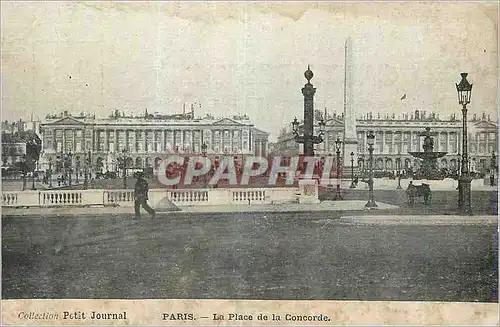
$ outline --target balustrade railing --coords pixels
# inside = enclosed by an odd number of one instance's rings
[[[292,200],[296,195],[297,188],[266,189],[268,188],[249,189],[233,188],[234,189],[220,188],[212,189],[179,189],[175,190],[159,189],[153,189],[149,191],[149,202],[153,207],[158,204],[164,199],[168,199],[177,205],[183,206],[202,205],[245,204],[252,203],[272,203],[277,200],[282,201]],[[12,191],[2,192],[2,206],[7,207],[56,206],[70,206],[79,205],[83,206],[106,205],[133,206],[134,200],[134,190],[103,190],[94,189],[90,190],[60,190],[38,191]]]
[[[169,190],[168,194],[168,198],[174,203],[184,204],[188,205],[189,204],[194,204],[202,202],[209,202],[209,190]]]
[[[17,192],[3,192],[2,195],[2,205],[5,206],[13,206],[17,205],[18,201],[18,196]]]
[[[134,202],[134,190],[108,190],[104,191],[104,203],[111,203],[130,202],[130,203]]]
[[[63,191],[59,190],[57,191],[44,191],[40,192],[40,196],[39,197],[40,201],[40,205],[44,206],[57,205],[83,205],[82,196],[82,191]]]
[[[232,202],[239,203],[257,202],[264,202],[266,199],[266,190],[240,190],[236,191],[232,191]]]

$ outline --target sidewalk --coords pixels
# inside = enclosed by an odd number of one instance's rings
[[[393,216],[383,215],[375,215],[373,216],[343,216],[335,220],[337,222],[341,222],[355,224],[366,224],[389,225],[449,225],[458,224],[462,225],[491,224],[498,224],[498,216],[468,216],[446,215],[419,216],[417,215]],[[325,224],[326,220],[321,221],[317,221],[318,223],[323,222]]]
[[[299,212],[322,211],[337,211],[360,210],[365,210],[366,201],[354,200],[345,200],[341,201],[323,201],[318,204],[303,204],[295,203],[273,204],[230,205],[203,205],[179,207],[182,211],[169,211],[166,209],[157,208],[158,214],[167,213],[173,215],[178,214],[201,213],[224,213],[237,212],[241,213],[258,212]],[[113,215],[134,214],[134,207],[78,207],[63,207],[14,208],[2,207],[2,216],[38,216],[42,215],[51,216],[100,216]],[[378,209],[396,209],[399,207],[377,201]]]

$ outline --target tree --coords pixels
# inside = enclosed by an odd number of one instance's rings
[[[33,177],[33,184],[32,189],[35,189],[35,176],[36,164],[39,160],[41,151],[41,140],[34,134],[28,137],[26,141],[26,154],[24,162],[26,166],[27,172],[32,172],[33,174],[32,179]]]

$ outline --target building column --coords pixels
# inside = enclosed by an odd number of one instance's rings
[[[244,153],[243,146],[243,128],[241,128],[239,130],[239,134],[240,146],[239,146],[241,154],[242,153]]]
[[[72,129],[72,152],[75,153],[76,153],[76,129]]]
[[[489,132],[485,132],[484,135],[485,133],[485,155],[490,155],[489,150],[489,134],[490,136]]]
[[[390,147],[392,151],[390,151],[390,154],[397,154],[397,150],[395,148],[395,133],[393,130],[391,133],[391,145]]]
[[[167,130],[163,130],[161,133],[162,143],[162,151],[165,152],[167,151]]]
[[[61,151],[64,153],[66,152],[66,129],[63,128],[62,131],[62,146],[60,150]]]
[[[252,130],[253,129],[249,128],[248,135],[248,144],[250,153],[252,153],[253,149],[252,143],[253,141]]]
[[[104,151],[107,152],[109,151],[109,131],[106,129],[104,129],[105,140],[105,144]]]
[[[181,129],[181,137],[180,144],[181,144],[180,148],[181,150],[184,149],[185,137],[185,133],[184,129]]]
[[[450,153],[450,133],[448,132],[444,133],[446,134],[446,144],[447,152]]]
[[[230,148],[230,153],[233,153],[234,149],[234,129],[230,129],[229,132]]]
[[[439,152],[437,151],[441,151],[442,146],[441,145],[441,138],[442,132],[438,132],[437,135],[437,139],[435,143],[436,145],[434,151]]]
[[[193,128],[193,130],[191,130],[191,143],[192,151],[194,152],[196,147],[195,146],[195,133],[196,135],[195,131],[196,132]]]
[[[480,134],[482,134],[482,132],[475,132],[476,138],[476,151],[475,153],[476,155],[479,154],[480,138]]]
[[[385,154],[386,152],[386,132],[384,131],[381,132],[382,138],[382,149],[381,154]],[[385,164],[384,162],[384,166],[385,168]]]
[[[115,152],[121,151],[121,149],[119,147],[119,131],[118,129],[114,129],[115,139]]]
[[[213,129],[211,129],[211,146],[212,150],[215,150],[215,130]]]

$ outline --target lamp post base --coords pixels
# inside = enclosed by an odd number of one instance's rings
[[[370,209],[374,209],[378,208],[378,207],[374,200],[372,199],[371,199],[365,204],[365,208]]]
[[[343,200],[343,199],[342,195],[341,190],[339,183],[337,186],[336,193],[334,200]]]
[[[350,185],[351,190],[352,189],[357,187],[356,186],[353,180]]]
[[[459,179],[458,184],[459,197],[458,200],[458,207],[460,215],[472,216],[471,199],[471,184],[472,178],[467,174],[462,174]]]

